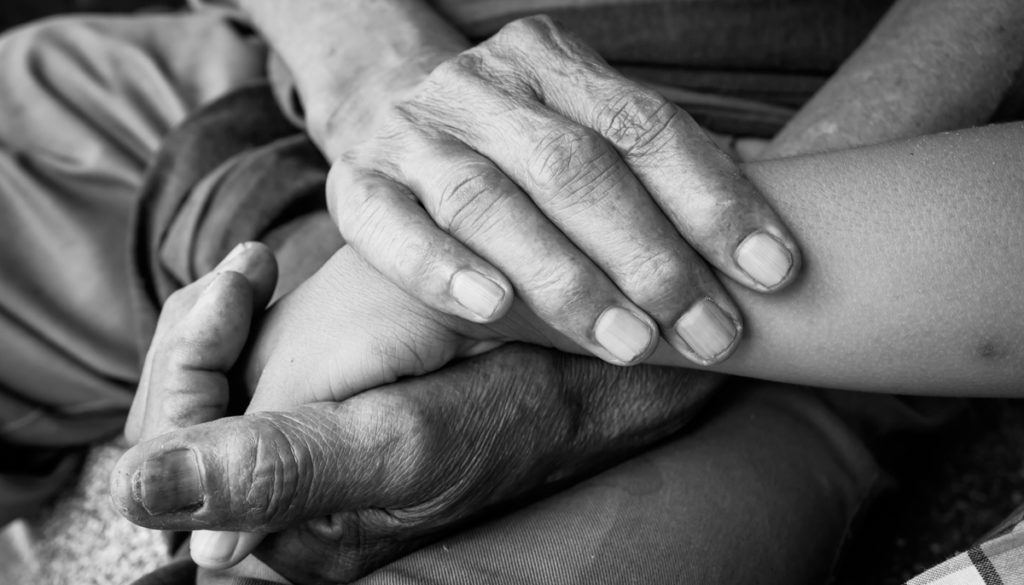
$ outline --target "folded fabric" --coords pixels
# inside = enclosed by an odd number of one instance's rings
[[[278,253],[283,245],[298,246],[316,253],[321,262],[343,242],[327,216],[324,197],[327,166],[315,145],[282,114],[268,84],[260,83],[234,91],[189,118],[167,137],[150,167],[133,221],[130,268],[138,323],[140,356],[146,353],[161,306],[169,295],[211,270],[239,241],[261,240]],[[283,279],[288,279],[289,263],[282,262]]]
[[[140,360],[127,281],[128,227],[145,169],[164,136],[190,112],[235,87],[265,77],[266,52],[261,43],[219,18],[197,14],[149,14],[142,16],[84,16],[46,20],[7,31],[0,39],[0,326],[0,524],[30,514],[74,479],[81,451],[91,443],[115,437],[122,430],[138,377]]]

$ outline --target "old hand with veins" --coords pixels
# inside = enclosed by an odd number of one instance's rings
[[[829,263],[816,263],[803,291],[774,301],[743,293],[743,307],[758,317],[757,342],[731,369],[739,373],[806,383],[870,389],[944,393],[974,387],[989,393],[1013,387],[1021,372],[1009,362],[975,362],[963,341],[972,329],[1006,341],[1011,352],[1020,336],[1008,315],[1018,315],[1021,307],[1000,291],[1014,290],[1011,266],[1020,259],[999,252],[1021,248],[1015,221],[1022,213],[1006,189],[1017,180],[1013,170],[1020,168],[1019,151],[1006,147],[1019,140],[1020,126],[989,129],[886,146],[834,156],[780,162],[749,168],[758,183],[802,230],[814,250]],[[330,292],[313,290],[343,284],[344,275],[362,274],[388,295],[396,294],[351,254],[338,254],[304,294],[310,299],[329,300]],[[393,323],[441,342],[461,340],[451,354],[475,351],[462,333],[449,338],[444,319],[421,307],[406,315],[383,312]],[[967,238],[950,250],[948,218],[988,227],[1013,243],[997,249]],[[907,315],[903,323],[935,323],[924,332],[933,342],[927,355],[915,353],[915,347],[900,342],[914,333],[884,317],[893,314]],[[285,365],[295,356],[266,352],[259,384],[268,387],[287,381]],[[275,327],[325,331],[329,328],[323,315],[284,304],[282,314],[291,313],[306,323],[277,320]],[[402,345],[377,344],[376,357],[408,354],[406,364],[418,370],[430,364],[402,337]],[[989,263],[963,262],[937,266],[928,261],[938,249],[965,258],[990,258]],[[972,283],[987,286],[986,304],[966,303],[959,289]],[[975,188],[976,203],[965,207],[956,186],[980,176],[987,178]],[[336,353],[328,363],[305,362],[315,371],[318,367],[344,372]],[[872,231],[892,224],[920,226],[914,233]],[[831,202],[845,202],[832,218],[820,210]],[[864,249],[863,241],[886,242],[880,249]],[[911,298],[891,293],[910,288],[919,292]],[[285,332],[275,336],[302,342],[302,336]],[[905,195],[895,206],[888,195],[894,191]],[[957,315],[955,323],[936,319],[936,315]],[[532,334],[557,338],[535,326]],[[873,303],[873,312],[862,311],[866,299]],[[380,368],[368,378],[387,376]],[[1003,267],[997,273],[985,268],[989,266]],[[321,335],[314,342],[330,345]],[[827,315],[829,328],[819,326]],[[934,283],[923,288],[913,283]],[[327,348],[318,357],[331,355]]]
[[[211,273],[175,294],[163,311],[127,427],[128,438],[138,444],[122,458],[112,476],[114,503],[132,520],[157,529],[193,529],[204,526],[252,532],[194,532],[191,555],[204,568],[221,570],[243,562],[227,573],[298,582],[347,582],[432,540],[444,530],[496,504],[526,495],[548,484],[597,471],[682,428],[723,377],[711,373],[649,367],[617,368],[597,360],[516,344],[432,374],[380,387],[341,401],[310,401],[309,395],[265,387],[256,392],[282,394],[273,413],[250,406],[245,416],[224,418],[228,401],[228,372],[243,353],[250,325],[273,289],[276,269],[272,254],[260,244],[243,244]],[[373,289],[351,289],[353,295],[336,299],[340,304],[360,307],[361,318],[347,322],[347,330],[404,333],[396,321],[377,321],[380,298]],[[281,530],[257,551],[273,570],[246,556],[271,532]],[[271,325],[253,333],[263,339],[280,333],[279,326]],[[287,338],[300,353],[312,337]],[[407,309],[396,305],[392,313],[402,315]]]
[[[412,296],[441,311],[480,323],[493,323],[509,312],[514,295],[545,323],[589,353],[615,364],[635,364],[650,356],[660,336],[689,360],[705,366],[723,360],[737,346],[742,328],[740,312],[711,267],[751,290],[771,292],[784,288],[796,275],[801,260],[795,240],[762,196],[688,114],[653,91],[623,77],[583,43],[544,17],[530,17],[507,25],[492,38],[444,62],[379,116],[375,133],[345,148],[331,168],[327,203],[346,241],[368,262]]]
[[[326,202],[346,240],[371,265],[413,297],[442,312],[484,325],[502,319],[517,298],[542,322],[586,352],[614,364],[636,364],[650,356],[662,339],[693,363],[708,365],[724,360],[741,343],[743,317],[713,268],[744,288],[766,293],[781,290],[795,279],[802,260],[796,241],[763,197],[688,114],[653,91],[620,75],[587,45],[542,16],[518,19],[475,48],[427,3],[415,0],[273,2],[269,0],[240,0],[240,4],[292,71],[306,112],[308,130],[332,165]]]
[[[1017,145],[1024,134],[1024,123],[964,131],[819,156],[784,159],[749,166],[750,176],[785,205],[823,262],[813,263],[805,284],[791,294],[769,297],[736,291],[749,315],[758,320],[757,336],[719,369],[747,376],[850,389],[940,394],[1014,394],[1024,376],[1019,359],[979,359],[966,341],[973,334],[1001,340],[1001,352],[1024,352],[1024,309],[1017,294],[1024,269],[1023,203],[1018,193],[1024,161]],[[412,299],[347,248],[336,253],[315,275],[274,306],[262,323],[247,370],[255,393],[247,416],[207,424],[259,424],[269,418],[324,436],[294,415],[297,403],[305,414],[328,402],[340,409],[361,391],[442,367],[446,360],[500,335],[548,344],[543,327],[515,322],[516,311],[495,324],[483,326],[442,314]],[[268,512],[282,518],[302,509],[309,494],[339,494],[329,485],[294,485],[292,479],[316,477],[325,482],[344,475],[287,472],[319,459],[305,450],[273,449],[264,452],[299,455],[298,460],[274,456],[262,485],[290,488],[283,499],[265,499],[277,491],[261,489],[232,500],[235,515],[207,503],[207,497],[231,497],[233,492],[199,481],[200,473],[226,473],[234,452],[243,453],[237,468],[252,468],[252,446],[283,438],[278,427],[266,427],[267,433],[250,433],[251,441],[211,448],[200,466],[192,454],[174,460],[190,473],[162,467],[165,453],[184,453],[195,437],[189,429],[156,437],[128,453],[115,471],[113,494],[123,512],[139,524],[156,527],[274,530],[280,524],[259,522]],[[162,379],[177,370],[213,374],[231,359],[189,368],[189,360],[206,353],[156,346],[153,351],[171,358],[148,362],[163,369]],[[139,400],[159,417],[177,409],[154,400],[155,393],[178,393],[186,400],[199,389],[186,384],[161,384]],[[183,508],[170,511],[147,508],[151,495],[199,493]],[[962,225],[987,225],[985,237],[973,237]],[[936,249],[966,261],[934,263]],[[962,198],[964,184],[976,186],[972,200]],[[894,225],[917,225],[913,232],[890,229]],[[952,233],[965,234],[952,248],[948,239]],[[856,244],[864,241],[886,241],[876,248]],[[822,214],[822,206],[838,211],[835,218]],[[157,431],[157,425],[142,424],[131,428]],[[890,196],[894,189],[905,196],[895,203]],[[343,501],[326,500],[344,510]],[[993,248],[991,237],[1005,245]],[[927,335],[927,348],[918,342]]]

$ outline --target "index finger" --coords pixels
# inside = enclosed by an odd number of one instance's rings
[[[139,388],[126,424],[126,436],[133,442],[145,440],[171,430],[217,418],[225,413],[228,400],[228,374],[245,346],[253,316],[268,302],[276,281],[276,263],[270,250],[258,243],[239,244],[210,274],[174,294],[166,303],[145,362]]]

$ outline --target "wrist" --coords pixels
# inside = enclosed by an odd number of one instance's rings
[[[371,124],[377,112],[414,87],[439,64],[469,47],[468,41],[424,0],[294,0],[287,2],[272,0],[238,0],[239,6],[247,13],[290,71],[304,105],[308,131],[331,160],[339,154],[335,144],[341,140],[350,141],[341,134],[352,134],[355,141]]]
[[[424,47],[417,55],[352,71],[338,71],[299,83],[298,90],[305,108],[307,132],[329,160],[335,160],[351,145],[363,141],[378,125],[381,115],[416,89],[436,67],[461,52],[455,46],[447,47]]]
[[[338,303],[345,305],[344,310],[336,309],[335,312],[346,313],[343,322],[354,323],[364,321],[378,327],[377,332],[392,332],[405,343],[406,349],[415,348],[421,357],[418,371],[402,373],[417,375],[430,372],[444,365],[453,358],[477,355],[499,345],[493,334],[477,325],[434,309],[408,294],[366,262],[351,246],[345,246],[331,257],[311,280],[317,281],[306,301],[310,306],[326,307]]]

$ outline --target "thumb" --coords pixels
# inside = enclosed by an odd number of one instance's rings
[[[417,436],[402,400],[391,400],[384,394],[369,398],[356,397],[345,402],[313,404],[286,412],[264,413],[225,418],[168,433],[130,449],[116,465],[111,478],[111,497],[122,514],[137,524],[151,528],[177,530],[208,529],[270,533],[302,521],[342,510],[393,506],[403,494],[402,486],[415,471]]]

